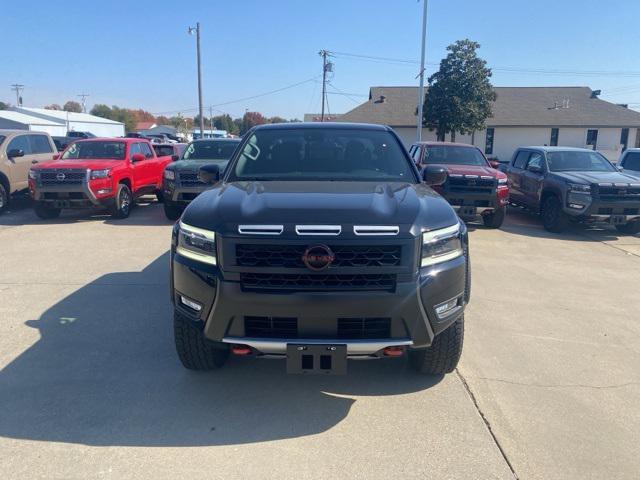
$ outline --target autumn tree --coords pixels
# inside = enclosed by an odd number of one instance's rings
[[[82,106],[78,102],[69,100],[71,101],[68,101],[64,104],[62,109],[65,111],[70,112],[80,113],[84,110],[82,110]]]
[[[239,132],[243,135],[254,126],[263,124],[267,123],[267,119],[259,112],[246,112],[242,119],[242,126]]]
[[[493,72],[486,66],[486,61],[477,56],[476,51],[481,45],[468,39],[463,39],[447,47],[448,55],[441,61],[439,70],[428,79],[429,87],[425,102],[423,125],[435,128],[439,139],[444,140],[446,133],[451,133],[451,140],[455,141],[456,131],[466,135],[484,128],[486,119],[492,115],[492,103],[497,98],[490,81]]]

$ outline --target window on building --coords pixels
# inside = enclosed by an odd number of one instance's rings
[[[620,143],[623,147],[622,146],[622,151],[624,151],[628,148],[629,132],[629,128],[622,128],[621,132]]]
[[[494,144],[494,135],[495,133],[494,128],[487,128],[486,132],[485,153],[487,155],[491,155],[493,154]]]
[[[588,129],[587,132],[586,144],[587,146],[591,146],[594,150],[597,149],[598,130],[596,129]]]
[[[551,131],[550,146],[558,146],[559,130],[559,128],[552,128]]]

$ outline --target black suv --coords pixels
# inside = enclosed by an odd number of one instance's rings
[[[440,167],[427,167],[421,176],[396,134],[389,127],[341,123],[261,125],[249,131],[235,152],[220,182],[217,165],[201,167],[201,179],[216,186],[196,198],[186,209],[173,231],[171,254],[171,278],[176,350],[184,366],[191,369],[210,369],[222,365],[229,352],[238,355],[274,355],[286,358],[288,373],[346,373],[347,357],[398,357],[408,352],[411,362],[423,373],[442,374],[453,371],[462,351],[464,313],[470,290],[467,230],[448,203],[428,186],[446,181],[446,171]]]
[[[570,221],[578,221],[587,223],[598,222],[606,222],[613,225],[622,233],[634,234],[640,232],[640,179],[632,175],[620,172],[601,154],[593,150],[564,147],[548,147],[529,147],[517,149],[509,165],[504,168],[508,177],[511,202],[540,213],[545,228],[552,232],[560,232],[565,229]]]
[[[164,171],[163,186],[164,208],[166,217],[171,220],[175,220],[180,217],[185,207],[198,195],[211,186],[199,181],[198,172],[200,167],[207,164],[216,164],[221,172],[223,171],[236,148],[240,143],[240,139],[234,138],[212,139],[196,140],[187,145],[180,159],[168,165]]]

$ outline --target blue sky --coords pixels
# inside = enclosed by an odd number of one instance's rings
[[[27,107],[64,102],[83,92],[89,93],[88,104],[99,103],[144,109],[156,113],[195,115],[197,104],[195,54],[195,37],[187,35],[187,26],[202,22],[204,104],[239,117],[246,109],[270,115],[301,118],[304,112],[319,111],[321,60],[317,53],[321,49],[347,53],[418,61],[422,3],[411,0],[321,0],[154,1],[35,1],[3,2],[2,38],[3,46],[0,56],[0,100],[16,102],[10,83],[25,83],[24,100]],[[493,83],[501,86],[586,85],[603,91],[603,98],[640,107],[640,28],[640,2],[628,0],[593,1],[589,0],[429,0],[427,62],[438,62],[445,54],[446,45],[466,36],[482,44],[480,53],[494,69]],[[330,112],[345,112],[364,100],[371,85],[415,85],[418,66],[410,63],[389,63],[336,55],[330,90],[354,95],[329,94]],[[307,80],[311,81],[274,94],[243,101],[235,101]],[[560,70],[564,73],[526,72],[534,69]]]

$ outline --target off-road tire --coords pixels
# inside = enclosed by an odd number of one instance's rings
[[[44,220],[58,218],[61,213],[61,209],[56,208],[52,208],[47,206],[41,202],[36,202],[34,206],[34,212],[39,218]]]
[[[168,201],[165,201],[163,205],[164,207],[164,212],[167,219],[175,221],[181,216],[184,209],[180,206],[175,204]]]
[[[553,233],[560,233],[567,228],[569,221],[568,215],[563,211],[561,203],[557,196],[553,195],[549,195],[544,200],[541,211],[543,225],[546,230]]]
[[[8,192],[4,184],[3,184],[1,180],[0,181],[0,214],[4,212],[8,207],[10,199],[9,193]]]
[[[616,225],[616,229],[621,233],[629,235],[634,235],[640,233],[640,220],[634,220],[636,221],[629,222],[623,225]]]
[[[497,207],[492,213],[481,216],[485,227],[491,228],[493,229],[497,229],[501,227],[504,221],[506,214],[506,207]]]
[[[157,190],[155,194],[156,198],[158,203],[163,203],[164,201],[164,195],[162,191],[161,190]]]
[[[217,347],[206,341],[202,330],[186,317],[178,312],[174,310],[174,336],[176,349],[179,359],[184,367],[191,370],[212,370],[222,367],[227,359],[229,354],[228,348],[223,344]]]
[[[129,187],[125,184],[120,183],[118,187],[115,199],[115,203],[111,210],[111,214],[113,218],[119,219],[123,219],[127,218],[130,214],[131,209],[134,203],[133,196]]]
[[[429,375],[443,375],[452,372],[456,367],[458,363],[462,352],[464,331],[464,316],[462,316],[449,327],[435,337],[430,347],[426,348],[413,350],[409,352],[409,360],[413,368],[421,373]]]

